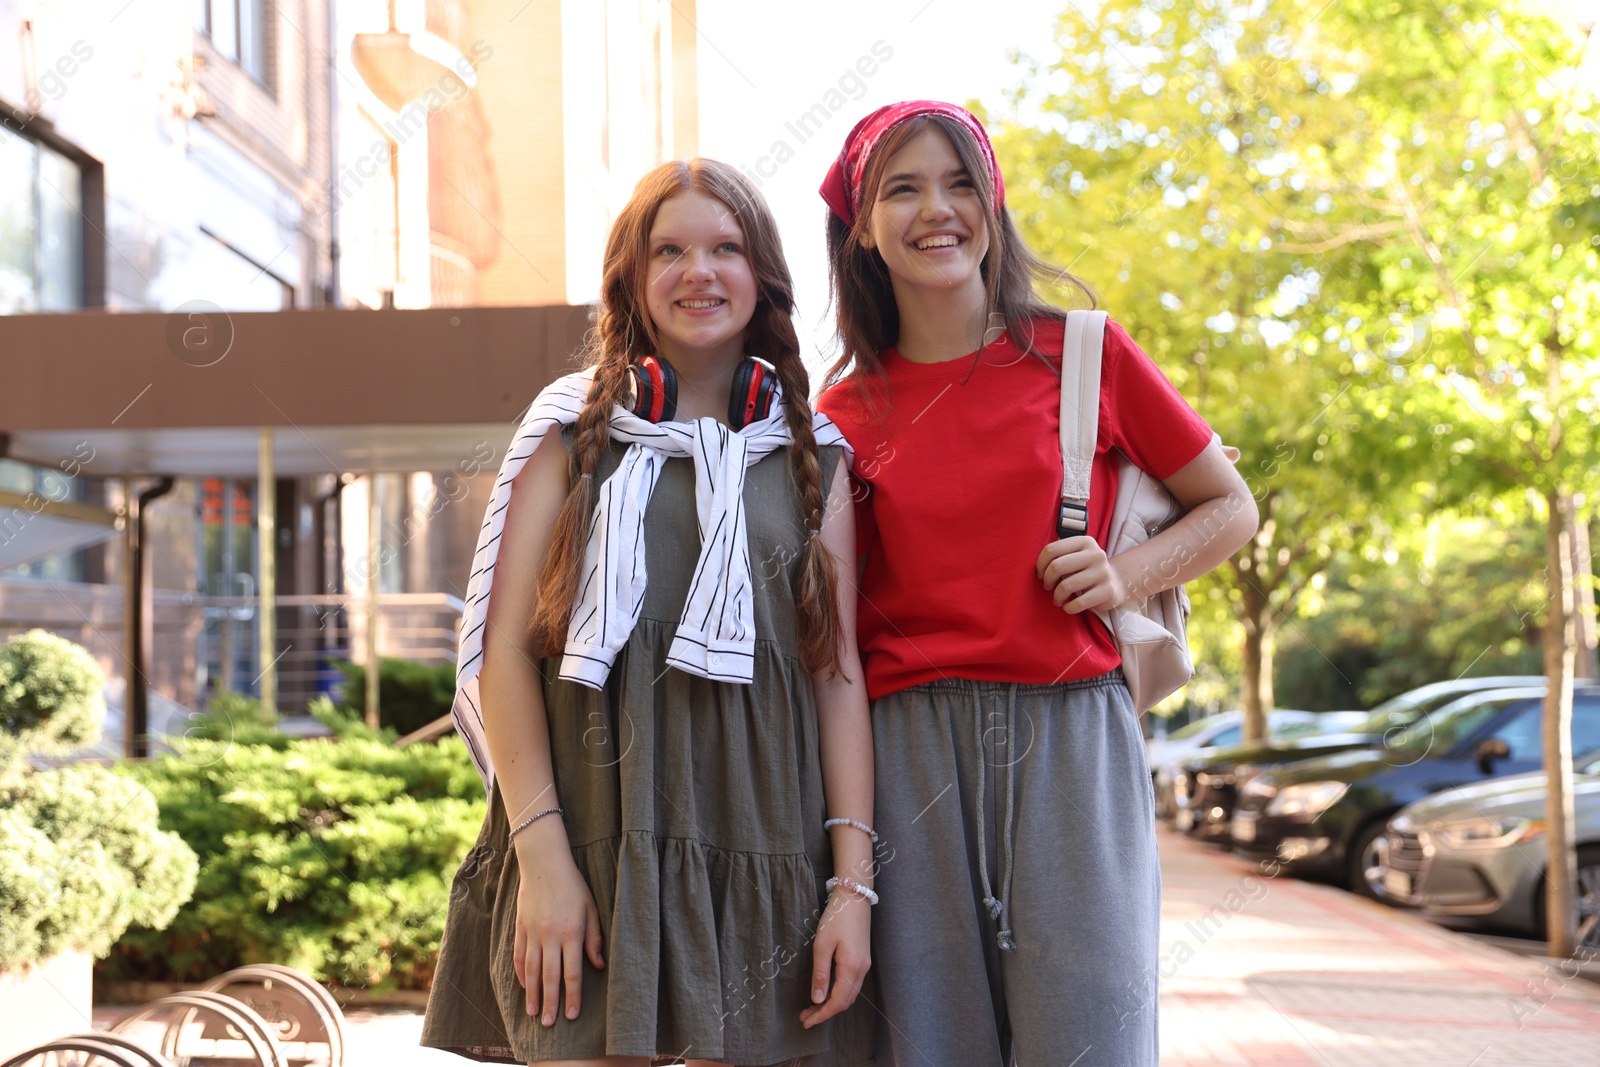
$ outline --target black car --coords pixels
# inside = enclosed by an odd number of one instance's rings
[[[1239,786],[1258,774],[1299,761],[1346,750],[1382,745],[1389,737],[1469,693],[1515,686],[1536,686],[1544,683],[1541,676],[1501,676],[1458,679],[1421,686],[1380,703],[1354,731],[1337,734],[1304,736],[1229,747],[1195,756],[1184,763],[1173,777],[1176,828],[1214,843],[1231,843],[1231,823]]]
[[[1300,762],[1254,777],[1241,788],[1231,828],[1236,850],[1254,859],[1276,858],[1290,873],[1331,877],[1358,893],[1381,900],[1383,892],[1377,842],[1389,818],[1405,805],[1440,791],[1494,777],[1537,770],[1542,767],[1542,685],[1477,693],[1461,698],[1394,736],[1382,747],[1349,750]],[[1584,682],[1575,687],[1571,734],[1574,752],[1600,748],[1600,685]]]

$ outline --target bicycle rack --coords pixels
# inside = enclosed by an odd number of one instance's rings
[[[47,1042],[0,1063],[0,1067],[344,1067],[345,1043],[342,1011],[330,993],[312,978],[291,968],[273,964],[253,964],[225,972],[197,990],[161,997],[120,1017],[109,1030],[71,1035]],[[158,1052],[127,1035],[127,1031],[153,1017],[166,1020]]]
[[[162,997],[119,1019],[113,1026],[113,1032],[121,1032],[152,1015],[165,1014],[168,1019],[159,1050],[177,1067],[226,1067],[230,1065],[248,1065],[252,1067],[290,1067],[271,1026],[251,1008],[229,997],[214,992],[196,991]],[[194,1025],[198,1019],[201,1024],[197,1034]]]
[[[67,1036],[47,1042],[8,1060],[0,1067],[174,1067],[169,1060],[138,1043],[118,1035],[97,1032]]]
[[[319,1064],[325,1067],[343,1067],[345,1044],[341,1010],[327,989],[301,972],[276,964],[258,964],[241,967],[225,973],[205,985],[204,990],[225,995],[251,1008],[273,1027],[290,1065]],[[311,1046],[319,1044],[326,1047],[326,1055],[313,1055]]]

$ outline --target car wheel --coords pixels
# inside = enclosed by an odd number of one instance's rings
[[[1577,900],[1578,922],[1576,941],[1578,946],[1592,951],[1600,950],[1600,846],[1586,846],[1578,850],[1577,879]]]
[[[1354,838],[1348,851],[1348,866],[1347,887],[1353,892],[1369,899],[1384,900],[1386,896],[1382,882],[1381,850],[1384,846],[1383,838],[1386,831],[1386,819],[1379,819],[1363,827]]]
[[[1578,948],[1600,952],[1600,846],[1590,845],[1578,848],[1577,861],[1576,897],[1577,923],[1575,941]],[[1549,939],[1546,910],[1546,894],[1547,880],[1541,875],[1534,901],[1534,934],[1541,939]]]

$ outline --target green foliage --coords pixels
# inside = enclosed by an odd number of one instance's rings
[[[451,876],[475,841],[487,808],[481,783],[458,737],[394,750],[387,741],[324,704],[317,709],[339,726],[339,738],[252,743],[192,736],[179,742],[175,754],[124,770],[150,788],[160,806],[162,827],[178,832],[202,858],[195,897],[161,936],[132,930],[117,946],[103,968],[107,977],[196,980],[236,965],[271,960],[352,986],[426,988],[440,946]]]
[[[194,715],[183,736],[190,740],[265,746],[284,751],[296,738],[281,731],[277,717],[266,712],[259,700],[242,694],[225,692],[212,696],[205,713]],[[335,738],[365,739],[384,744],[391,744],[400,736],[395,730],[385,727],[370,729],[356,711],[333,703],[327,696],[319,696],[308,703],[307,712],[330,729]]]
[[[401,735],[409,734],[449,713],[455,690],[455,667],[453,663],[425,664],[403,659],[382,658],[380,662],[379,687],[380,726],[393,728]],[[343,662],[336,664],[345,677],[343,706],[359,719],[364,718],[366,707],[365,668],[358,664]]]
[[[156,930],[165,927],[196,887],[196,856],[176,834],[157,831],[156,802],[148,790],[99,766],[75,766],[27,775],[19,786],[0,791],[0,970],[18,967],[69,949],[83,949],[102,956],[133,923]]]
[[[311,715],[330,729],[335,737],[341,739],[371,740],[391,746],[400,736],[397,731],[389,727],[372,728],[368,726],[361,715],[348,707],[334,704],[330,698],[322,695],[309,702],[307,710]]]
[[[99,766],[79,765],[34,772],[22,758],[23,754],[55,754],[90,744],[98,738],[104,711],[101,695],[105,677],[91,655],[78,645],[39,629],[11,638],[0,651],[0,726],[4,732],[0,763],[0,971],[23,967],[66,950],[86,950],[102,956],[131,923],[162,928],[194,890],[197,857],[175,834],[158,832],[155,800],[146,789]]]
[[[1482,519],[1440,519],[1381,550],[1374,545],[1365,555],[1341,557],[1330,569],[1326,586],[1307,604],[1307,617],[1291,628],[1278,661],[1277,690],[1282,704],[1313,710],[1367,707],[1420,685],[1464,675],[1542,674],[1539,625],[1544,599],[1543,583],[1531,578],[1543,556],[1542,532],[1533,522],[1509,526]]]
[[[0,649],[0,736],[0,762],[10,755],[23,754],[56,755],[97,742],[105,711],[102,696],[105,680],[103,672],[88,650],[47,631],[36,629],[11,637]]]
[[[274,717],[267,713],[258,699],[226,690],[211,696],[205,713],[193,716],[184,736],[190,740],[257,745],[280,749],[287,747],[292,738],[280,731]]]
[[[1337,555],[1360,554],[1445,507],[1485,504],[1515,485],[1550,494],[1594,482],[1600,462],[1600,364],[1591,358],[1600,321],[1600,104],[1576,72],[1587,32],[1558,23],[1533,3],[1409,5],[1382,0],[1268,0],[1245,8],[1215,0],[1104,0],[1090,8],[1067,4],[1058,24],[1059,61],[1029,65],[996,135],[1012,211],[1031,244],[1091,282],[1108,308],[1243,457],[1240,467],[1264,520],[1257,541],[1190,589],[1200,630],[1237,624],[1250,648],[1269,656],[1274,632]]]

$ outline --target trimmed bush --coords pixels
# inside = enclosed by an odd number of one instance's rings
[[[79,645],[43,630],[35,629],[11,638],[0,649],[0,739],[0,760],[20,754],[55,755],[93,744],[99,739],[105,711],[102,695],[105,676],[91,654]]]
[[[111,979],[196,980],[248,962],[278,962],[351,987],[427,988],[441,941],[451,878],[478,835],[487,808],[481,783],[458,737],[394,750],[384,732],[374,733],[319,702],[318,715],[341,733],[338,738],[242,743],[256,728],[236,705],[230,723],[192,729],[170,757],[124,769],[156,795],[163,829],[175,831],[201,856],[196,894],[162,935],[133,929],[118,943],[100,973]],[[199,737],[209,729],[224,740]]]
[[[276,718],[265,711],[259,700],[233,692],[220,692],[209,698],[205,713],[192,716],[182,737],[192,741],[208,741],[226,744],[259,745],[280,750],[285,749],[295,739],[280,730]],[[313,701],[312,713],[324,705],[331,706],[324,697]]]
[[[176,834],[157,832],[157,805],[149,790],[100,766],[78,766],[27,775],[19,789],[0,790],[0,971],[26,965],[75,948],[103,956],[128,927],[138,924],[156,930],[166,926],[195,889],[197,857]]]
[[[49,771],[32,771],[24,756],[57,753],[96,741],[104,713],[102,672],[86,649],[37,629],[12,638],[0,651],[0,726],[5,752],[0,761],[0,971],[23,967],[68,950],[84,950],[102,956],[132,923],[158,928],[168,923],[194,889],[197,867],[195,854],[175,835],[158,831],[156,800],[145,788],[100,766],[76,765]]]
[[[422,727],[449,713],[455,690],[455,665],[451,663],[427,664],[401,659],[381,658],[379,677],[379,726],[392,728],[402,736]],[[341,706],[358,719],[364,719],[366,695],[365,668],[355,663],[341,662],[336,665],[344,676],[344,698]]]

